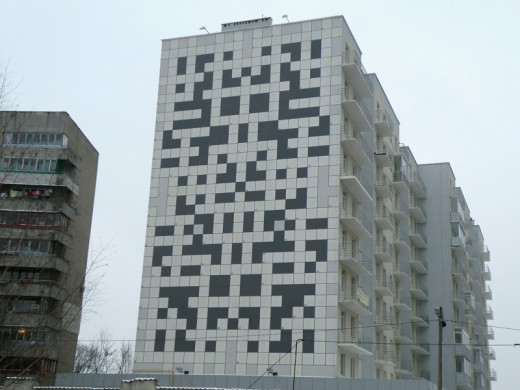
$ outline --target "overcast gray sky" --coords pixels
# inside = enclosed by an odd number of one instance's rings
[[[514,224],[520,220],[518,173],[520,169],[518,122],[519,117],[520,65],[520,2],[513,0],[482,1],[458,0],[417,1],[409,0],[234,1],[98,0],[0,0],[0,65],[8,63],[13,82],[20,83],[16,91],[19,110],[68,111],[99,152],[100,159],[91,246],[97,247],[100,240],[111,243],[113,251],[108,271],[101,285],[100,305],[82,326],[81,340],[93,339],[105,327],[115,339],[135,339],[151,163],[161,39],[198,34],[203,25],[211,32],[219,32],[221,23],[270,16],[277,23],[283,23],[282,15],[287,14],[290,22],[335,15],[344,15],[363,52],[363,60],[366,70],[377,74],[401,122],[401,141],[410,146],[419,164],[450,161],[476,222],[480,224],[491,251],[491,262],[495,339],[492,344],[498,354],[493,365],[499,375],[494,390],[520,389],[517,372],[520,350],[511,346],[520,341],[520,265],[517,245],[520,241]]]

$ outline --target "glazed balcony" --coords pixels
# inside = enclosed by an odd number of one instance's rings
[[[59,230],[46,230],[42,229],[20,228],[0,228],[0,239],[13,239],[17,238],[30,239],[36,239],[56,241],[60,243],[69,248],[72,246],[72,237],[69,233]]]
[[[346,50],[342,55],[342,68],[350,84],[354,86],[360,95],[364,97],[371,97],[372,95],[371,89],[372,89],[371,83],[369,79],[365,76],[366,73],[363,66],[361,61],[361,57],[360,53],[354,50]]]
[[[63,273],[69,272],[69,261],[52,254],[41,254],[17,252],[13,251],[11,252],[5,251],[0,253],[0,267],[11,267],[15,266],[19,268],[48,269],[53,269]]]
[[[58,300],[63,300],[65,297],[65,290],[63,286],[55,281],[47,280],[15,280],[11,281],[0,281],[0,296],[31,297],[46,297]]]
[[[355,123],[356,127],[359,131],[372,131],[373,118],[368,108],[363,101],[363,97],[356,93],[351,86],[347,86],[341,89],[342,105],[349,119]]]
[[[72,177],[69,173],[43,173],[21,172],[0,172],[0,179],[3,184],[10,185],[14,185],[26,187],[43,187],[47,186],[54,187],[64,187],[77,196],[79,196],[79,186],[74,181]]]

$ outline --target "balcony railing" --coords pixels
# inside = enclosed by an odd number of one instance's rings
[[[380,109],[376,111],[376,117],[375,124],[377,129],[383,137],[384,136],[391,136],[393,132],[394,126],[389,114],[388,111]]]
[[[363,114],[371,126],[373,122],[373,117],[368,108],[362,100],[356,96],[355,92],[354,92],[353,88],[347,86],[342,89],[342,95],[344,100],[347,101],[354,101],[357,103]]]
[[[363,164],[363,162],[372,163],[372,154],[366,140],[361,133],[355,130],[351,122],[341,124],[341,140],[347,150],[354,158],[358,163]]]
[[[370,308],[370,297],[358,286],[353,292],[352,289],[340,287],[338,291],[338,298],[340,302],[354,302],[360,305],[366,309]]]
[[[375,253],[377,258],[382,262],[393,262],[395,257],[393,246],[388,242],[381,239],[380,239],[376,241],[376,251]]]

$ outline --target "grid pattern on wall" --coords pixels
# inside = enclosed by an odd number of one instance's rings
[[[246,30],[164,41],[147,238],[136,350],[136,362],[189,367],[196,373],[257,374],[293,347],[297,339],[305,338],[300,348],[303,366],[335,366],[336,347],[333,343],[328,347],[325,333],[315,329],[336,328],[337,288],[337,208],[330,208],[338,203],[338,172],[339,135],[331,115],[332,41],[341,39],[342,27],[333,27],[331,19]]]

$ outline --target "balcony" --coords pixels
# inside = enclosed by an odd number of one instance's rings
[[[404,324],[402,325],[396,324],[396,326],[394,329],[394,338],[397,343],[408,344],[412,343],[412,334],[411,325],[409,324]]]
[[[393,262],[395,257],[394,250],[392,245],[386,241],[380,239],[376,241],[375,256],[379,261],[383,263],[388,262]]]
[[[410,202],[409,210],[410,214],[414,219],[417,223],[427,223],[426,212],[423,206],[419,204],[416,200],[414,200]]]
[[[344,248],[340,248],[339,253],[339,262],[345,266],[356,274],[360,276],[367,276],[371,275],[372,265],[368,257],[363,253],[358,250],[354,250],[350,244]]]
[[[370,297],[358,286],[353,292],[352,289],[346,288],[345,289],[340,287],[338,291],[338,301],[340,305],[349,310],[359,315],[364,315],[370,313]]]
[[[41,212],[45,212],[49,213],[54,212],[60,212],[67,216],[70,219],[74,219],[77,215],[77,211],[63,201],[54,201],[49,198],[40,198],[36,199],[30,198],[10,198],[8,199],[2,199],[2,208],[5,210],[17,210]]]
[[[416,272],[420,274],[423,274],[428,272],[428,264],[426,260],[421,254],[412,254],[411,258],[410,259],[410,265],[412,269]]]
[[[483,291],[483,297],[487,300],[491,300],[492,298],[492,291],[489,285],[485,284],[485,287]]]
[[[457,372],[456,375],[456,381],[457,389],[466,390],[473,390],[473,387],[472,378],[469,374],[461,372]]]
[[[488,340],[494,340],[495,338],[494,333],[494,329],[491,327],[487,327],[486,333],[485,335]]]
[[[361,336],[360,332],[356,331],[348,330],[338,330],[337,339],[338,346],[341,350],[355,354],[359,356],[368,356],[373,355],[371,351],[372,347],[370,343],[360,337]]]
[[[394,304],[397,309],[401,311],[407,310],[411,310],[411,298],[409,292],[404,290],[400,290],[396,297],[394,301]]]
[[[486,245],[481,252],[480,254],[480,258],[484,261],[490,261],[490,252]]]
[[[427,246],[427,239],[424,233],[419,230],[414,223],[410,223],[410,228],[409,235],[411,243],[412,243],[418,248],[426,248]]]
[[[391,185],[392,183],[390,179],[384,174],[380,172],[376,175],[375,188],[376,194],[377,194],[379,198],[383,199],[384,198],[392,198],[394,193],[393,189]]]
[[[383,137],[389,137],[393,135],[393,130],[394,126],[389,114],[387,110],[376,110],[376,117],[374,125],[379,135]]]
[[[423,343],[416,340],[412,342],[413,343],[411,347],[412,352],[413,352],[420,355],[429,355],[430,353],[430,345],[427,343]]]
[[[351,85],[355,86],[356,89],[360,95],[365,98],[372,96],[371,88],[371,84],[369,79],[365,77],[365,71],[362,64],[360,55],[357,51],[353,50],[346,50],[342,55],[342,67]]]
[[[420,286],[413,282],[410,288],[410,293],[415,299],[423,301],[428,299],[428,290],[426,287]]]
[[[395,227],[394,226],[393,216],[389,209],[384,205],[380,203],[379,202],[377,209],[376,208],[375,223],[383,230],[391,230]]]
[[[416,326],[421,327],[429,327],[429,316],[425,314],[421,314],[416,311],[417,310],[412,310],[411,318],[411,322]]]
[[[453,292],[453,303],[459,308],[464,311],[468,308],[466,298],[466,291],[461,287],[457,288],[455,288]]]
[[[377,312],[375,316],[375,321],[374,325],[379,328],[383,330],[392,330],[395,325],[395,318],[393,314],[394,313],[389,312],[383,313],[385,312]]]
[[[357,237],[361,239],[368,238],[372,238],[372,236],[364,225],[364,217],[363,212],[362,205],[355,205],[350,202],[346,206],[340,208],[340,213],[339,217],[342,224]]]
[[[374,153],[374,157],[376,162],[378,166],[383,167],[394,167],[393,155],[392,151],[389,145],[383,140],[379,140],[376,146],[376,150]]]
[[[493,318],[493,312],[492,308],[488,305],[487,307],[486,305],[485,316],[487,320],[492,320]]]
[[[394,295],[394,289],[392,283],[392,281],[390,277],[382,274],[377,273],[376,276],[375,290],[379,295],[386,296],[390,296]]]
[[[394,247],[398,248],[400,250],[399,251],[403,252],[404,251],[408,253],[411,249],[409,243],[407,242],[408,236],[399,231],[396,230],[394,233]]]
[[[57,173],[53,174],[49,173],[11,172],[8,172],[4,175],[2,175],[2,184],[9,185],[16,185],[28,187],[39,187],[43,186],[60,187],[65,187],[70,191],[77,196],[79,196],[79,187],[68,173]]]
[[[397,363],[395,369],[397,376],[398,374],[398,379],[411,379],[412,372],[413,370],[412,366],[412,362],[409,360],[404,360],[401,358]]]
[[[362,167],[369,166],[373,163],[372,162],[369,157],[369,148],[364,137],[363,138],[362,134],[354,130],[354,129],[351,123],[341,125],[341,142],[345,151]]]
[[[408,203],[406,199],[402,197],[395,204],[393,214],[394,212],[394,219],[400,221],[405,221],[409,220],[408,209]]]
[[[497,375],[495,370],[494,369],[490,369],[489,374],[489,380],[492,381],[497,381]]]
[[[406,279],[410,279],[411,272],[410,271],[409,261],[405,259],[397,259],[399,260],[395,263],[394,272],[394,277],[400,280]]]
[[[452,261],[452,275],[454,279],[459,280],[462,282],[466,282],[468,275],[466,264],[466,260],[461,260],[454,258]]]
[[[15,252],[0,252],[0,267],[11,267],[15,265],[18,268],[52,269],[54,269],[65,274],[69,269],[69,261],[57,256],[50,254],[39,254]]]
[[[72,245],[72,236],[68,233],[62,231],[56,230],[51,231],[47,230],[24,228],[0,228],[0,239],[10,239],[17,238],[30,239],[53,240],[57,241],[65,246],[70,248]]]
[[[347,163],[345,162],[342,166],[340,174],[340,179],[341,183],[345,190],[352,194],[360,203],[373,201],[371,197],[365,188],[366,182],[362,175],[361,169],[356,166],[357,165]]]
[[[355,93],[352,87],[348,86],[342,89],[342,106],[346,112],[349,119],[355,123],[356,127],[359,131],[372,131],[373,118],[367,106],[363,102],[361,96]]]
[[[487,356],[489,360],[496,360],[496,355],[495,350],[491,347],[488,348],[488,352]]]
[[[409,184],[411,189],[418,198],[422,198],[426,197],[427,192],[424,183],[420,177],[416,172],[415,174],[411,175]]]
[[[0,281],[0,295],[3,296],[28,297],[47,297],[62,301],[65,297],[65,291],[62,285],[56,282],[48,280],[28,280],[4,281]]]
[[[392,346],[385,346],[377,345],[376,348],[375,359],[375,363],[379,365],[395,365],[395,348]]]
[[[487,281],[491,281],[491,273],[489,268],[486,264],[482,273],[483,280]]]
[[[396,187],[398,191],[406,191],[409,187],[409,180],[407,174],[397,167],[394,171],[394,178],[393,183],[395,187]]]

